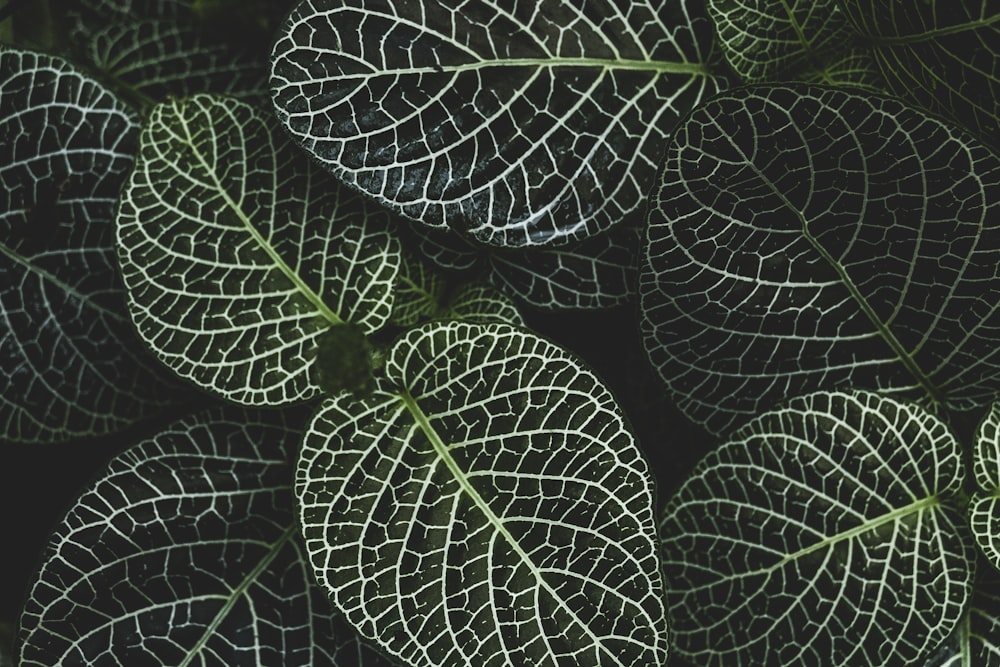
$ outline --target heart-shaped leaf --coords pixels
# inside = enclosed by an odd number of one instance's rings
[[[973,471],[977,490],[972,499],[970,506],[970,517],[973,534],[984,553],[988,562],[995,568],[1000,569],[1000,403],[995,403],[984,419],[979,428],[973,454]]]
[[[132,315],[139,330],[163,361],[180,375],[244,404],[280,404],[309,398],[320,391],[309,369],[316,354],[317,338],[334,325],[351,322],[367,334],[379,329],[390,316],[401,251],[387,215],[319,170],[294,148],[270,118],[243,102],[216,96],[202,95],[155,106],[143,130],[135,171],[123,194],[118,216],[119,252]]]
[[[319,580],[351,622],[393,654],[416,666],[521,665],[589,664],[598,666],[665,665],[667,640],[652,512],[652,487],[647,467],[613,399],[598,379],[567,353],[539,337],[502,324],[476,325],[452,322],[428,324],[405,335],[391,351],[377,390],[366,400],[343,395],[323,403],[305,438],[295,479],[308,553]]]
[[[916,406],[862,392],[853,394],[819,393],[797,399],[750,422],[704,459],[668,503],[661,524],[668,606],[678,652],[699,665],[911,665],[947,638],[963,615],[970,592],[975,553],[965,533],[962,512],[948,503],[961,492],[964,475],[958,445],[944,424]]]
[[[958,120],[993,147],[1000,147],[1000,30],[1000,7],[991,0],[958,0],[929,2],[925,0],[839,0],[856,28],[875,49],[875,56],[883,77],[893,92],[923,107]]]
[[[862,47],[846,16],[841,10],[837,0],[785,0],[778,2],[767,0],[708,0],[708,13],[715,25],[722,51],[733,70],[746,82],[756,82],[797,80],[835,85],[852,85],[879,88],[880,79],[874,58],[867,48]]]
[[[102,85],[59,58],[0,46],[0,372],[6,383],[0,398],[0,439],[27,442],[59,441],[116,431],[162,408],[170,399],[165,383],[158,378],[156,362],[146,356],[130,325],[114,255],[113,206],[132,163],[139,128],[135,116]]]
[[[278,412],[258,413],[231,407],[184,419],[117,456],[70,509],[50,540],[21,618],[21,665],[339,665],[350,666],[387,664],[360,644],[354,632],[336,621],[322,590],[315,584],[302,548],[293,510],[291,457],[301,436]]]
[[[568,243],[607,230],[619,222],[640,216],[667,138],[678,119],[717,86],[707,68],[712,43],[710,26],[699,2],[630,1],[625,12],[614,0],[591,0],[584,5],[566,0],[498,4],[487,0],[464,1],[459,12],[448,0],[305,0],[291,12],[274,49],[271,89],[279,117],[302,145],[341,178],[393,209],[434,228],[448,227],[487,245],[516,246]]]
[[[719,96],[697,110],[678,128],[666,155],[662,183],[653,196],[645,257],[639,275],[646,351],[685,414],[720,433],[794,394],[849,385],[927,399],[932,403],[959,410],[990,403],[1000,388],[1000,349],[996,345],[1000,298],[1000,159],[972,136],[894,100],[848,90],[803,86],[751,88]]]

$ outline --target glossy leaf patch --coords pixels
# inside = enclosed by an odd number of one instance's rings
[[[856,30],[873,46],[879,67],[891,90],[902,97],[933,111],[957,120],[994,147],[1000,146],[1000,8],[990,0],[843,0],[841,4],[851,18]]]
[[[391,351],[377,390],[365,401],[343,396],[324,402],[305,439],[296,476],[296,489],[309,556],[320,582],[352,623],[391,653],[418,667],[485,665],[663,665],[666,659],[667,635],[652,512],[652,487],[647,467],[611,395],[593,374],[552,343],[509,326],[453,323],[430,323],[405,335]]]
[[[645,255],[639,275],[644,341],[651,360],[687,415],[721,433],[789,396],[845,385],[876,389],[959,409],[988,404],[1000,388],[1000,357],[997,353],[1000,245],[1000,159],[970,135],[889,98],[806,85],[790,87],[759,87],[717,97],[693,113],[678,130],[666,155],[662,183],[653,196]]]
[[[366,666],[387,664],[362,646],[351,630],[334,619],[329,603],[313,579],[300,544],[291,495],[292,472],[288,458],[301,436],[277,413],[254,413],[231,408],[186,418],[118,456],[68,511],[47,547],[21,619],[21,665],[299,665]]]
[[[460,11],[444,0],[305,0],[290,14],[274,49],[271,89],[279,116],[297,140],[342,179],[409,217],[436,228],[448,227],[487,245],[511,246],[559,244],[588,237],[641,214],[666,139],[678,119],[717,87],[707,68],[712,32],[697,2],[652,3],[636,0],[623,9],[612,0],[593,0],[584,5],[566,0],[498,4],[481,0],[463,3]]]
[[[1000,404],[994,404],[979,428],[973,454],[973,470],[977,491],[973,497],[970,506],[970,517],[973,534],[990,564],[1000,571]]]
[[[155,360],[147,357],[130,324],[114,256],[113,208],[132,163],[139,129],[136,117],[102,85],[57,57],[0,47],[0,371],[5,383],[0,396],[0,438],[8,441],[51,442],[113,432],[152,414],[170,400],[163,381],[158,380]]]
[[[221,97],[200,96],[156,106],[143,131],[137,166],[123,195],[118,221],[120,256],[132,314],[140,332],[164,361],[180,375],[244,404],[281,404],[314,396],[318,390],[311,368],[316,352],[316,338],[331,326],[350,321],[368,334],[383,326],[391,313],[393,288],[400,261],[400,249],[387,216],[316,169],[289,142],[269,118],[247,104]]]
[[[795,400],[750,422],[703,460],[668,502],[661,525],[668,607],[677,650],[696,665],[764,664],[775,667],[814,664],[876,666],[914,664],[949,636],[964,614],[971,587],[975,555],[965,533],[962,513],[950,504],[961,491],[963,476],[959,447],[944,424],[917,407],[867,393],[819,393]]]

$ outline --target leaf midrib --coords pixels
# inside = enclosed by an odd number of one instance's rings
[[[398,395],[407,409],[431,444],[435,452],[442,460],[462,490],[474,503],[486,517],[489,523],[506,541],[532,573],[540,586],[545,589],[558,605],[578,623],[592,639],[595,645],[617,665],[625,667],[613,652],[600,641],[592,632],[590,628],[545,580],[541,571],[502,522],[485,500],[472,485],[465,473],[451,455],[447,446],[408,390],[403,389]]]
[[[297,531],[297,526],[294,522],[274,543],[269,550],[257,564],[231,592],[226,602],[213,618],[195,644],[187,653],[177,667],[187,667],[200,652],[220,626],[228,614],[249,588],[270,565]]]
[[[660,74],[684,74],[702,76],[710,76],[710,70],[705,63],[623,59],[578,58],[549,57],[551,58],[529,58],[487,59],[455,65],[442,65],[405,68],[382,69],[368,73],[357,73],[334,78],[363,78],[372,76],[441,73],[454,73],[479,70],[492,67],[529,67],[544,68],[567,67],[595,68],[609,70],[650,71]]]
[[[891,349],[902,364],[923,389],[934,404],[939,405],[945,404],[941,391],[935,386],[895,335],[878,316],[840,262],[829,253],[809,231],[806,217],[779,189],[769,177],[763,173],[724,129],[720,128],[722,135],[727,137],[732,147],[743,157],[744,161],[793,214],[798,218],[803,236],[837,274],[840,282],[848,291],[852,299],[875,328],[880,337]]]
[[[337,325],[345,323],[302,279],[284,260],[272,245],[264,238],[238,204],[230,195],[195,143],[186,118],[175,100],[172,104],[174,113],[184,131],[185,137],[176,137],[188,146],[195,158],[202,167],[213,185],[223,198],[226,204],[236,215],[254,240],[266,253],[275,265],[330,324]]]
[[[831,547],[839,543],[851,540],[863,534],[899,520],[904,517],[940,506],[942,501],[936,496],[928,496],[886,513],[872,520],[866,521],[850,529],[825,538],[784,557],[772,565],[750,574],[770,574],[786,565],[817,551]]]

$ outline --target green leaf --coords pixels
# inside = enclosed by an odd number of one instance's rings
[[[793,395],[844,386],[876,389],[957,411],[989,404],[1000,388],[1000,359],[997,348],[1000,247],[1000,159],[970,135],[893,99],[841,89],[801,86],[751,88],[719,96],[697,110],[679,127],[667,152],[661,185],[652,193],[648,238],[639,277],[644,341],[651,360],[685,413],[718,434]]]
[[[988,562],[994,567],[1000,569],[1000,403],[994,403],[978,429],[975,446],[973,450],[973,470],[977,491],[973,497],[969,508],[972,531]]]
[[[652,509],[652,482],[646,465],[613,398],[594,375],[554,344],[506,325],[451,323],[431,323],[408,333],[393,347],[374,395],[361,401],[345,395],[323,402],[305,438],[296,475],[296,491],[308,553],[319,582],[359,631],[414,666],[524,665],[572,664],[602,666],[665,665],[667,636]]]
[[[191,20],[147,19],[107,24],[87,33],[83,38],[86,60],[141,101],[161,101],[170,96],[184,97],[197,93],[208,92],[262,99],[267,90],[266,69],[266,55],[247,48],[234,48],[230,45],[208,39]]]
[[[980,563],[973,594],[968,608],[957,628],[943,645],[934,651],[922,667],[1000,667],[1000,576],[987,565]]]
[[[641,225],[620,225],[610,232],[566,247],[521,249],[486,248],[475,245],[452,233],[422,232],[416,235],[421,253],[443,268],[458,271],[467,271],[478,265],[486,272],[488,281],[510,296],[538,308],[549,310],[587,310],[612,308],[626,303],[634,299],[642,232]]]
[[[847,18],[838,5],[839,0],[708,0],[708,12],[715,25],[722,51],[733,70],[745,81],[753,83],[796,80],[835,85],[852,85],[881,89],[877,66],[869,50],[862,47]]]
[[[389,217],[315,168],[289,143],[272,119],[245,103],[220,97],[203,95],[156,106],[143,130],[136,168],[122,196],[118,217],[119,252],[132,315],[142,336],[173,371],[236,402],[247,404],[280,404],[307,399],[320,391],[310,368],[316,354],[317,338],[334,325],[351,322],[368,335],[388,321],[401,253],[398,240],[391,234]]]
[[[875,49],[875,56],[884,78],[894,93],[927,109],[957,120],[995,148],[1000,147],[1000,33],[1000,7],[989,0],[958,0],[929,2],[925,0],[840,0],[855,27]]]
[[[409,327],[426,320],[437,319],[450,319],[483,322],[502,322],[517,326],[524,326],[523,318],[512,300],[492,286],[475,282],[464,283],[455,289],[451,289],[444,277],[414,255],[405,258],[396,291],[392,322],[398,326]]]
[[[388,664],[360,644],[356,635],[335,618],[322,590],[314,582],[299,537],[292,504],[292,474],[290,460],[301,434],[278,412],[260,413],[229,407],[183,419],[117,456],[71,507],[50,540],[21,617],[21,665],[343,665],[347,667]]]
[[[124,303],[125,293],[116,269],[113,242],[113,207],[132,162],[139,130],[136,117],[104,87],[60,58],[0,46],[0,372],[6,383],[0,398],[0,439],[22,442],[62,441],[117,431],[158,411],[171,401],[169,387],[158,375],[159,369],[134,334]]]
[[[701,462],[666,505],[661,526],[668,609],[678,652],[698,665],[911,665],[945,640],[962,618],[971,589],[975,553],[964,529],[964,518],[949,500],[961,492],[964,474],[958,445],[944,424],[918,407],[866,392],[819,393],[799,398],[750,422]]]
[[[460,12],[448,0],[305,0],[295,8],[279,34],[272,62],[272,93],[278,114],[295,139],[339,177],[397,211],[434,228],[450,228],[482,244],[500,246],[564,244],[600,233],[623,221],[640,219],[660,154],[677,120],[717,87],[707,68],[713,37],[700,2],[656,3],[634,0],[624,12],[614,0],[593,0],[584,7],[569,0],[544,0],[507,7],[483,0],[462,3]]]

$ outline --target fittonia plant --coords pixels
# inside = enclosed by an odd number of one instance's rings
[[[989,2],[707,0],[306,0],[297,4],[193,0],[75,0],[64,7],[10,1],[0,9],[0,197],[0,363],[9,382],[0,400],[3,447],[71,447],[86,437],[119,438],[126,446],[89,482],[55,528],[24,591],[14,653],[24,665],[174,664],[491,666],[808,665],[1000,666],[1000,248],[996,89],[1000,14]],[[587,333],[562,325],[535,332],[536,323],[612,307],[588,325],[625,321],[627,331],[585,358],[567,350]],[[669,463],[711,449],[691,472]],[[684,440],[701,423],[718,443]]]

